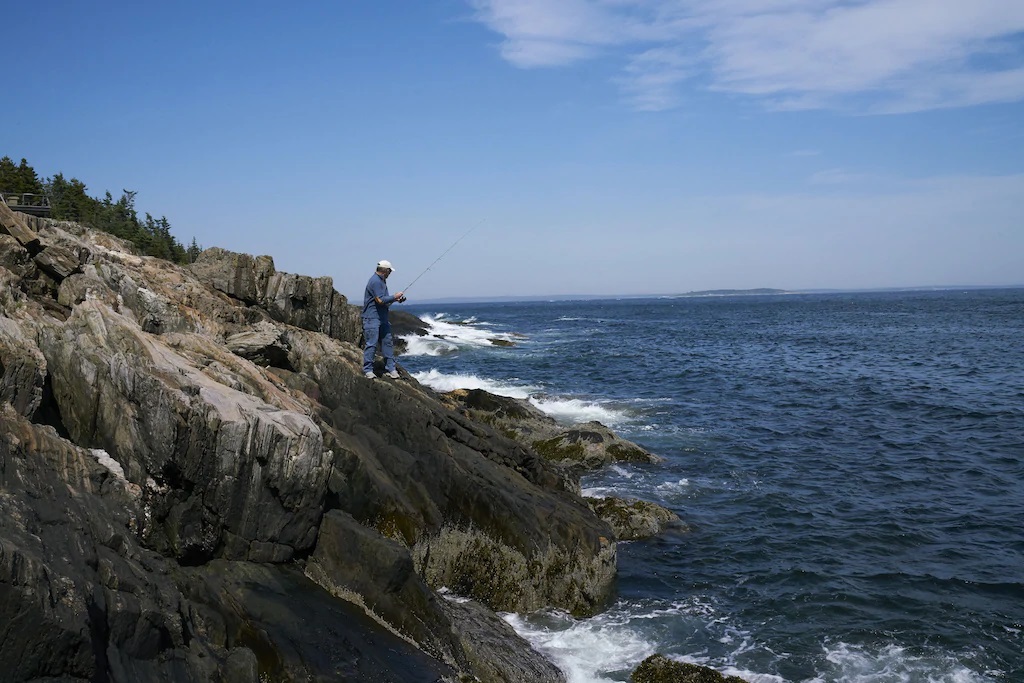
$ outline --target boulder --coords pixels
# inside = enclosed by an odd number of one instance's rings
[[[231,652],[254,653],[256,661],[244,660],[240,663],[249,671],[254,664],[261,681],[298,681],[320,683],[339,681],[378,681],[390,683],[438,683],[457,680],[451,667],[418,649],[409,641],[381,626],[355,604],[328,594],[294,567],[216,560],[206,565],[182,570],[182,580],[202,635],[224,645]]]
[[[33,254],[37,252],[40,244],[38,235],[26,224],[23,213],[12,211],[4,201],[0,199],[0,231],[11,236],[24,248]]]
[[[199,280],[220,291],[249,305],[262,307],[274,320],[321,333],[355,344],[359,342],[361,331],[358,308],[348,304],[347,299],[333,289],[333,280],[328,277],[315,278],[276,271],[272,259],[268,256],[254,257],[217,248],[212,248],[204,251],[190,268]]]
[[[288,349],[284,331],[276,325],[267,321],[261,321],[251,328],[227,337],[224,344],[231,352],[258,365],[285,368],[289,368],[288,361]]]
[[[62,281],[58,290],[57,301],[62,305],[70,309],[89,298],[98,298],[115,310],[119,310],[121,302],[117,294],[110,289],[105,282],[90,274],[78,273],[71,275]]]
[[[544,658],[517,634],[508,624],[486,607],[475,601],[457,597],[452,597],[441,602],[442,606],[454,626],[456,635],[470,663],[470,668],[479,680],[506,683],[565,683],[565,675],[553,664]]]
[[[568,429],[524,400],[494,395],[479,389],[466,390],[460,389],[442,395],[442,400],[477,420],[492,425],[506,435],[530,447],[547,460],[562,463],[578,469],[593,470],[615,462],[658,463],[661,459],[640,446],[617,435],[609,428],[598,422],[587,422]]]
[[[58,283],[69,276],[79,271],[81,267],[79,256],[70,250],[58,245],[47,245],[37,254],[33,258],[38,267],[48,274]]]
[[[747,683],[744,679],[734,676],[726,676],[708,667],[687,663],[674,661],[660,654],[656,654],[644,660],[633,672],[630,679],[634,683]]]
[[[612,497],[603,498],[586,498],[587,502],[597,515],[611,526],[617,539],[623,541],[644,539],[655,535],[671,525],[682,528],[683,524],[677,514],[653,502],[634,499],[624,499]]]
[[[306,575],[333,595],[361,602],[367,613],[386,624],[398,634],[414,642],[424,651],[460,669],[468,669],[467,660],[458,642],[453,639],[453,627],[435,594],[429,589],[415,570],[413,560],[408,548],[355,521],[350,515],[339,510],[334,510],[325,515],[315,551],[307,564]]]
[[[218,290],[249,305],[259,304],[265,300],[269,279],[275,272],[273,259],[269,256],[251,256],[215,247],[203,251],[189,268],[201,280]]]
[[[0,266],[17,274],[21,280],[34,279],[38,267],[32,259],[27,249],[23,246],[13,237],[7,234],[0,233]]]

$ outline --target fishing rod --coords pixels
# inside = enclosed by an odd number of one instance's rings
[[[424,275],[461,241],[478,227],[483,224],[484,220],[482,220],[469,229],[443,252],[406,287],[402,291],[403,293],[407,292],[409,288]]]

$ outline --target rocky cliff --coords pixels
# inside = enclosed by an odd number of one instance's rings
[[[420,386],[411,378],[370,381],[361,376],[358,311],[334,290],[332,280],[276,272],[272,259],[210,249],[189,269],[137,254],[128,244],[74,224],[27,218],[0,203],[0,666],[5,680],[116,681],[560,681],[562,675],[521,641],[491,610],[527,611],[550,605],[578,614],[593,613],[609,599],[615,576],[615,535],[577,494],[567,473],[521,440]],[[438,595],[442,586],[475,602],[452,602]]]

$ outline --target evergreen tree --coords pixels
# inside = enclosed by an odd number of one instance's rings
[[[194,236],[187,250],[188,263],[195,263],[199,255],[202,253],[203,249],[196,241]]]
[[[17,166],[10,157],[5,156],[0,159],[0,192],[11,194],[43,194],[43,186],[34,169],[23,157]]]
[[[0,191],[15,194],[31,193],[49,196],[52,219],[78,222],[128,240],[137,246],[143,253],[183,264],[193,261],[201,250],[194,237],[188,250],[171,235],[171,224],[165,216],[156,219],[148,213],[140,221],[135,207],[136,191],[125,190],[117,201],[108,190],[102,200],[89,196],[86,184],[75,178],[67,179],[60,172],[42,182],[25,158],[17,166],[10,157],[0,157]]]
[[[20,192],[41,195],[43,194],[43,187],[33,167],[28,164],[26,159],[22,158],[17,170],[19,181]]]

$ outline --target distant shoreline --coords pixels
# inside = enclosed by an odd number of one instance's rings
[[[769,288],[700,290],[681,293],[635,294],[568,294],[521,296],[477,297],[446,297],[417,300],[409,304],[416,305],[494,303],[533,303],[540,302],[648,299],[722,297],[749,296],[770,296],[804,294],[839,294],[901,292],[926,292],[931,291],[1023,289],[1024,283],[1014,285],[959,285],[937,286],[893,287],[847,289],[804,289],[792,290]]]

